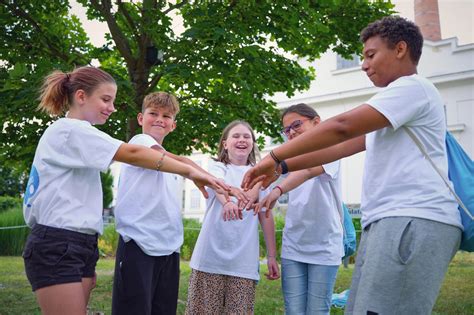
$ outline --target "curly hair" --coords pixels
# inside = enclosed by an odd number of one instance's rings
[[[404,18],[397,16],[387,16],[370,24],[362,30],[360,37],[361,40],[364,44],[370,37],[379,36],[385,40],[389,48],[394,48],[396,44],[401,41],[405,41],[409,50],[411,59],[417,65],[421,56],[423,44],[423,37],[419,28],[416,24]]]

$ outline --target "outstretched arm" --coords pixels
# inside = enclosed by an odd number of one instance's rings
[[[315,167],[290,173],[279,185],[274,187],[272,191],[262,200],[258,203],[253,205],[254,211],[255,213],[259,213],[261,209],[266,208],[265,216],[268,218],[276,202],[281,195],[292,190],[300,185],[307,180],[320,175],[325,172],[322,166]]]
[[[291,163],[293,168],[288,168],[291,170],[306,168],[312,166],[325,164],[355,153],[363,150],[360,144],[365,134],[385,127],[390,126],[390,122],[379,112],[369,105],[365,104],[350,111],[341,114],[327,120],[319,124],[293,140],[282,145],[273,150],[274,155],[281,161],[314,151],[314,155],[305,158],[301,157],[304,162],[302,166],[295,163]],[[257,181],[263,181],[263,187],[268,187],[268,185],[278,177],[274,174],[276,165],[274,160],[269,156],[267,156],[255,166],[246,173],[242,185],[243,188],[247,189],[253,186]],[[356,142],[346,141],[357,138]],[[353,147],[351,151],[345,149]],[[335,146],[330,151],[328,148]],[[308,162],[311,157],[313,162]],[[359,144],[354,146],[354,143]],[[334,145],[341,144],[341,146]]]
[[[224,193],[229,190],[228,186],[209,174],[202,172],[195,168],[169,157],[166,152],[160,152],[156,150],[139,145],[122,143],[115,154],[113,160],[149,169],[159,170],[163,172],[175,173],[185,177],[193,181],[207,199],[208,194],[203,186],[207,186],[219,192]]]

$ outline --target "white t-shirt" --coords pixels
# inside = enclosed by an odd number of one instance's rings
[[[102,210],[102,189],[100,177],[100,171],[105,171],[109,166],[115,153],[123,142],[113,138],[95,128],[88,121],[66,118],[61,118],[49,126],[42,136],[37,147],[24,198],[23,210],[26,223],[32,228],[36,223],[44,225],[90,234],[102,233],[103,229]]]
[[[372,97],[367,103],[386,117],[392,125],[366,135],[366,155],[361,204],[362,218],[361,222],[363,227],[381,218],[397,216],[408,216],[428,219],[460,227],[462,228],[459,212],[454,198],[440,177],[429,162],[425,160],[419,149],[407,133],[402,127],[409,127],[425,147],[430,157],[442,172],[446,175],[448,170],[445,142],[446,125],[442,99],[434,85],[427,80],[415,74],[410,76],[402,77],[389,84],[386,88]]]
[[[191,268],[204,272],[216,274],[235,276],[255,280],[259,280],[259,250],[258,215],[254,216],[253,211],[249,211],[243,210],[243,220],[238,220],[224,221],[222,217],[222,205],[217,199],[213,191],[209,190],[210,195],[207,201],[207,210],[203,223],[190,263]],[[209,172],[218,178],[224,179],[226,183],[233,186],[240,187],[244,174],[251,166],[238,166],[230,164],[226,165],[220,162],[215,162],[210,168]],[[263,193],[261,193],[259,198],[263,198]]]
[[[343,243],[343,230],[341,217],[337,206],[342,203],[341,197],[340,162],[336,161],[323,166],[325,173],[306,181],[302,184],[289,192],[289,199],[283,235],[281,257],[305,263],[324,265],[339,265],[344,254]]]
[[[178,188],[178,175],[142,168],[127,164],[122,164],[118,188],[117,201],[115,209],[116,229],[126,242],[133,239],[145,254],[152,256],[163,256],[178,252],[183,242],[183,226],[179,203],[174,193]],[[157,146],[161,147],[153,137],[145,134],[140,134],[132,138],[128,143],[150,147]]]

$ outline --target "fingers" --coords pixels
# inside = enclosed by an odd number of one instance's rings
[[[268,261],[267,265],[268,269],[268,274],[265,274],[268,280],[276,280],[280,278],[279,269],[278,265],[275,259],[276,258],[269,258]]]
[[[216,186],[225,191],[230,191],[231,187],[227,184],[226,184],[224,180],[216,178],[213,178],[213,185]]]
[[[244,188],[246,190],[248,190],[254,187],[258,182],[263,181],[268,177],[265,175],[260,175],[249,182]]]
[[[242,181],[241,187],[244,189],[248,189],[248,184],[253,180],[254,176],[254,168],[252,168],[246,172]]]

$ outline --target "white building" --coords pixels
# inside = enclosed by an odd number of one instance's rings
[[[474,43],[459,45],[456,37],[441,40],[439,18],[438,24],[433,27],[438,28],[438,36],[431,33],[433,26],[431,22],[428,28],[423,26],[423,12],[415,13],[415,20],[422,30],[425,37],[423,52],[418,68],[419,74],[431,80],[439,90],[443,98],[445,105],[448,128],[455,136],[469,155],[474,157]],[[329,51],[311,64],[301,59],[300,63],[305,67],[312,66],[317,70],[317,78],[312,83],[310,89],[289,99],[283,93],[274,97],[279,109],[283,109],[291,105],[303,102],[315,108],[323,120],[353,108],[363,103],[378,91],[361,69],[358,58],[352,61],[345,60],[333,52]],[[364,152],[342,160],[343,184],[343,200],[348,204],[358,208],[360,202]],[[191,182],[186,181],[184,189],[183,216],[202,219],[205,211],[205,200]],[[207,167],[210,157],[197,152],[191,158],[205,168]],[[275,146],[270,144],[262,151],[262,157]],[[423,1],[430,6],[437,5],[437,0]],[[412,15],[402,15],[412,19]],[[433,10],[431,6],[424,9]],[[405,0],[402,4],[407,5]]]

